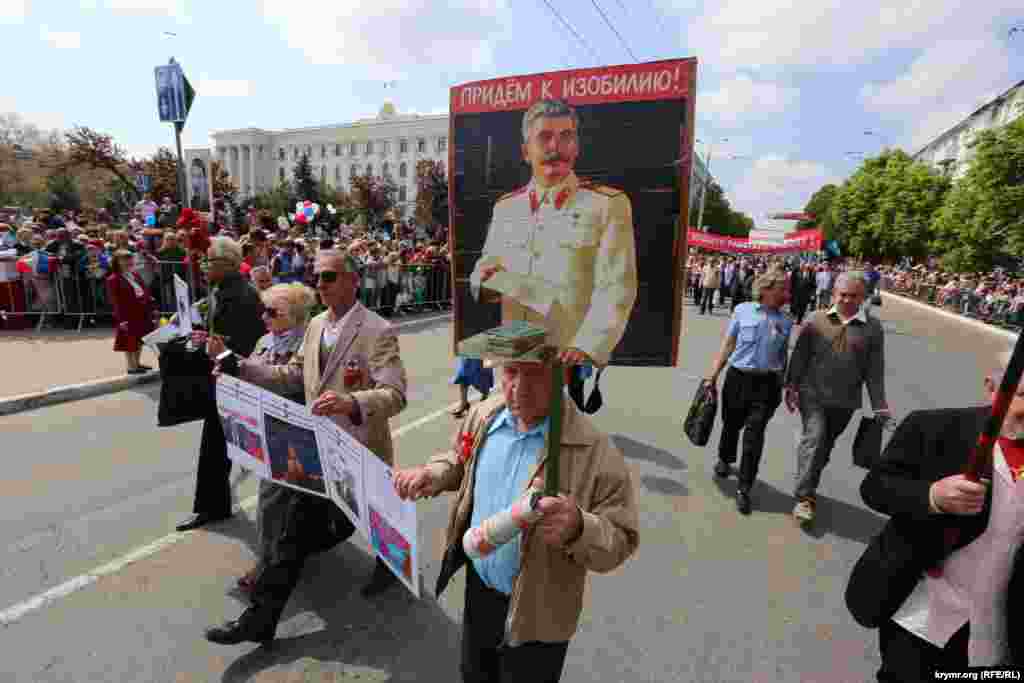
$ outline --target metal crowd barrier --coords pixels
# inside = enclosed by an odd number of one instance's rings
[[[26,329],[33,326],[38,331],[45,327],[59,325],[80,331],[85,327],[113,325],[113,307],[107,294],[106,279],[110,270],[86,267],[75,274],[59,267],[55,258],[48,274],[21,273],[13,280],[0,283],[0,329]],[[451,306],[451,284],[448,263],[426,265],[372,266],[364,270],[359,298],[364,305],[386,316],[445,310]],[[161,316],[170,317],[176,313],[174,274],[178,275],[189,285],[190,299],[193,303],[206,296],[208,288],[205,278],[187,263],[174,261],[160,261],[140,255],[135,268],[154,299]]]

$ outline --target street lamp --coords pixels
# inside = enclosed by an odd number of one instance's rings
[[[702,226],[702,221],[705,207],[707,190],[711,179],[711,161],[713,146],[715,142],[723,143],[728,142],[728,138],[723,138],[716,140],[712,139],[709,143],[697,138],[696,141],[707,146],[707,151],[705,163],[705,176],[701,194],[701,200],[698,214],[697,225],[697,229],[700,230]]]

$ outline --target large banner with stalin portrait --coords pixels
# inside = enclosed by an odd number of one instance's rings
[[[504,78],[456,86],[450,92],[449,202],[454,285],[455,342],[517,319],[543,326],[559,348],[580,350],[595,365],[676,366],[681,317],[682,271],[685,260],[686,218],[692,160],[696,59],[690,59],[604,67]]]

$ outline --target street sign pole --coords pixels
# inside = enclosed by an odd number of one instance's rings
[[[177,154],[177,180],[179,205],[183,210],[187,205],[187,195],[186,178],[181,141],[181,132],[184,126],[184,122],[174,122]]]

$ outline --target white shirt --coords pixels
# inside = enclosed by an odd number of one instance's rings
[[[837,306],[834,303],[827,312],[828,315],[835,314],[844,326],[855,320],[863,324],[867,324],[867,319],[863,307],[860,307],[855,315],[851,318],[845,319],[838,310]]]
[[[330,315],[329,313],[323,327],[321,343],[325,355],[329,356],[338,340],[341,331],[344,327],[351,314],[352,309],[356,306],[353,305],[346,314],[335,323],[330,323]]]
[[[823,271],[818,272],[815,279],[818,291],[826,291],[831,288],[832,274],[828,271]]]
[[[969,666],[997,666],[1008,659],[1006,595],[1013,567],[1013,559],[1024,535],[1024,478],[1014,483],[998,443],[994,450],[992,506],[990,521],[984,532],[971,543],[951,554],[942,565],[942,575],[935,579],[924,573],[911,594],[893,617],[894,622],[937,647],[944,647],[953,635],[969,621],[970,625],[968,652]]]

